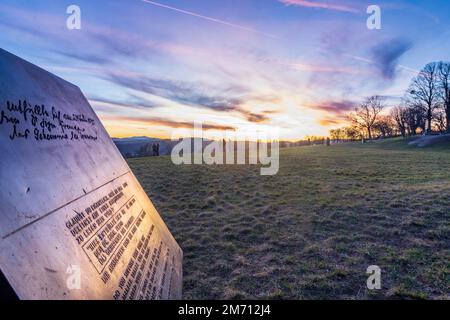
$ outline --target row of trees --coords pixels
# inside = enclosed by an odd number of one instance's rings
[[[331,130],[330,135],[332,139],[337,140],[349,139],[354,140],[363,138],[386,137],[401,135],[405,137],[421,133],[430,134],[434,132],[450,132],[450,62],[434,62],[426,65],[412,81],[400,105],[392,108],[389,114],[383,113],[386,108],[382,97],[376,96],[368,97],[349,115],[352,125],[348,127]]]

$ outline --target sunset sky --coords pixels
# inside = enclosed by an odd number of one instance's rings
[[[279,128],[281,139],[294,140],[310,135],[327,135],[330,129],[345,125],[345,116],[365,95],[384,95],[389,106],[398,104],[412,77],[428,62],[436,60],[450,60],[450,0],[398,1],[320,0],[159,0],[33,1],[1,0],[0,5],[0,47],[44,68],[79,86],[113,137],[142,136],[170,138],[173,128],[191,127],[193,121],[202,121],[213,135],[218,129]],[[73,3],[81,7],[82,30],[67,30],[66,25],[66,8]],[[375,3],[382,8],[382,30],[368,30],[366,7]]]

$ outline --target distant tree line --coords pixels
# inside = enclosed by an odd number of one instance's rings
[[[351,125],[347,127],[330,130],[330,138],[336,141],[368,139],[402,136],[406,137],[421,134],[450,133],[450,62],[440,62],[428,63],[412,81],[400,105],[390,108],[390,114],[382,113],[386,108],[383,97],[373,96],[367,98],[348,115]]]

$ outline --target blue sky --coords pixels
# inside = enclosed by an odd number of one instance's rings
[[[346,125],[345,115],[366,95],[385,95],[388,106],[398,104],[411,79],[426,63],[437,60],[450,60],[450,18],[450,2],[444,0],[424,1],[363,1],[241,0],[219,1],[215,0],[103,1],[19,1],[1,0],[0,5],[0,47],[32,62],[80,86],[112,136],[129,136],[142,135],[170,138],[173,128],[189,127],[194,120],[204,122],[211,134],[226,129],[256,128],[269,129],[276,126],[280,130],[281,138],[294,140],[309,135],[326,135],[329,129]],[[67,30],[66,25],[66,7],[76,3],[81,9],[82,30]],[[380,5],[382,12],[382,30],[368,30],[366,7],[371,4]]]

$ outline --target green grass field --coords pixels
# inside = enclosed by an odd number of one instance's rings
[[[169,157],[130,159],[129,164],[184,251],[184,298],[189,299],[350,299],[407,298],[450,299],[450,146],[422,150],[408,147],[399,139],[378,143],[304,147],[281,149],[279,174],[272,176],[260,176],[258,166],[230,165],[214,166],[200,165],[173,166]],[[382,290],[368,290],[366,286],[368,265],[378,265],[382,271]]]

